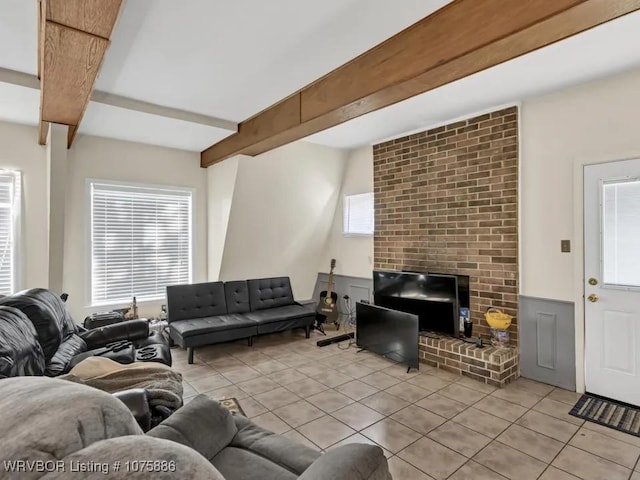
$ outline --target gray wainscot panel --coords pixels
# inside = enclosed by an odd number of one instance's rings
[[[355,277],[343,275],[338,275],[334,274],[334,283],[333,290],[337,292],[338,296],[338,302],[340,313],[345,314],[348,310],[348,303],[343,299],[344,295],[350,296],[349,303],[352,311],[354,311],[356,302],[361,301],[373,301],[373,279],[369,278]],[[328,273],[319,272],[314,291],[314,299],[317,300],[321,291],[326,290],[328,283]]]
[[[574,306],[572,302],[559,301],[525,296],[520,296],[519,305],[520,347],[520,362],[521,376],[570,390],[575,391],[575,327]]]

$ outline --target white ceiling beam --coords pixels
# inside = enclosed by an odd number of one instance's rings
[[[233,132],[237,132],[238,124],[231,121],[179,109],[164,106],[94,90],[90,101],[115,107],[149,114],[217,128]],[[0,83],[6,83],[18,86],[39,90],[40,84],[37,76],[0,67]]]
[[[163,106],[100,91],[94,91],[91,97],[92,102],[100,103],[111,106],[155,115],[209,126],[235,132],[237,131],[238,124],[234,122],[205,115],[174,108]]]
[[[0,67],[0,82],[34,89],[39,90],[40,86],[39,80],[37,76],[4,68]]]

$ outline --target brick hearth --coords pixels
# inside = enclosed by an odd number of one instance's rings
[[[519,374],[518,365],[518,353],[516,348],[497,348],[490,346],[479,348],[462,340],[443,336],[427,336],[421,335],[419,341],[419,349],[420,361],[429,365],[480,381],[496,387],[502,387],[518,378]]]

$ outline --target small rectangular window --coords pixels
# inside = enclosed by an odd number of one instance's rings
[[[192,191],[186,189],[127,185],[103,182],[90,182],[91,234],[91,305],[103,305],[130,302],[133,295],[139,301],[164,299],[167,285],[192,283]]]
[[[343,210],[343,233],[346,235],[372,235],[374,231],[374,197],[373,192],[345,196]]]
[[[0,294],[7,295],[14,293],[17,288],[17,240],[19,228],[21,190],[21,176],[20,172],[4,170],[0,170]]]

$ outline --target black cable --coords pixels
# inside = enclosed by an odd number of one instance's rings
[[[347,316],[348,320],[348,325],[353,327],[353,317],[355,313],[355,307],[351,308],[350,299],[348,295],[346,295],[343,297],[346,307],[347,312],[341,312],[340,315]],[[338,349],[342,350],[346,350],[350,348],[355,344],[355,339],[350,339],[346,347],[341,347],[339,342],[337,343]],[[345,331],[346,333],[346,326]]]

